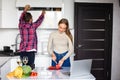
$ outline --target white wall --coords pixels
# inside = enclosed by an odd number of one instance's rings
[[[0,27],[0,50],[3,50],[3,46],[10,46],[10,45],[15,43],[15,38],[18,32],[18,30],[16,29],[1,29]]]
[[[112,73],[111,78],[112,76],[111,80],[120,80],[120,62],[119,64],[120,61],[120,57],[119,59],[120,55],[120,43],[119,45],[120,41],[119,43],[120,39],[120,25],[119,27],[120,23],[120,7],[118,3],[120,3],[118,1],[120,0],[75,0],[75,2],[83,2],[98,3],[113,3],[113,36],[112,41],[113,39],[112,44],[112,71],[111,69]]]
[[[114,2],[113,16],[113,42],[112,46],[113,44],[112,53],[112,80],[120,80],[120,62],[119,64],[120,61],[120,57],[119,59],[120,55],[120,44],[119,46],[120,40],[120,6],[119,6],[117,1],[119,0],[115,1],[117,2]]]

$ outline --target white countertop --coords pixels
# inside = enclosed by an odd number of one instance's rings
[[[55,79],[59,80],[57,79],[61,80],[59,79],[74,80],[72,79],[79,80],[95,80],[95,77],[91,74],[80,76],[72,78],[71,79],[69,73],[70,75],[70,68],[68,67],[63,67],[63,69],[59,70],[48,70],[47,67],[37,67],[33,70],[36,71],[38,74],[38,76],[33,78],[35,79],[36,80],[40,79],[44,79],[47,80],[45,79],[49,80],[47,79],[52,80],[54,79],[57,80]],[[17,65],[13,65],[17,62],[13,60],[15,59],[15,57],[11,59],[6,62],[1,68],[1,80],[10,80],[6,78],[6,74],[10,72],[12,71],[10,70],[14,70],[11,68],[16,68],[11,66],[19,66]],[[19,79],[22,80],[27,80],[31,79],[34,77],[29,77],[26,79]],[[14,79],[16,80],[15,77]],[[19,80],[18,78],[17,80]]]

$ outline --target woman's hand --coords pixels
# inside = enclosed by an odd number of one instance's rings
[[[64,59],[61,59],[58,64],[61,66],[63,65],[64,61]]]
[[[25,5],[24,10],[25,11],[31,10],[29,9],[31,8],[30,5]]]
[[[56,61],[56,57],[54,53],[52,53],[52,60],[55,61]]]

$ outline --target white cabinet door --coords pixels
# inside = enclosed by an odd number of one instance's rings
[[[12,57],[0,57],[0,66],[1,66],[11,58]]]
[[[1,16],[2,12],[1,13],[2,5],[2,0],[0,0],[0,28],[1,26],[1,20],[2,14]]]
[[[62,0],[16,0],[16,7],[24,7],[24,5],[29,4],[32,6],[30,7],[49,7],[47,8],[52,7],[61,7],[62,5]]]
[[[2,16],[2,13],[0,8],[0,28],[1,26],[2,18],[1,20]],[[1,3],[0,6],[1,8]]]
[[[16,28],[18,24],[17,21],[18,21],[17,16],[17,10],[15,6],[15,1],[17,0],[3,0],[1,1],[2,3],[1,2],[2,6],[0,4],[1,8],[1,16],[0,14],[1,18],[0,16],[1,22],[1,28]]]
[[[73,25],[74,19],[74,0],[63,0],[63,17],[68,19],[69,23],[70,30],[71,29],[75,28],[74,27],[74,23]]]
[[[2,7],[2,0],[0,0],[0,11]]]
[[[1,80],[8,80],[6,77],[6,75],[9,71],[10,73],[10,67],[11,69],[10,64],[10,60],[7,60],[5,64],[0,68],[1,72],[0,71],[1,78],[0,76]],[[0,56],[0,61],[3,60],[4,60],[8,57],[3,57],[2,59]]]
[[[73,26],[73,22],[74,18],[73,20],[74,12],[74,4],[73,0],[62,0],[64,1],[59,3],[57,0],[55,0],[55,3],[54,1],[50,3],[56,6],[58,6],[54,4],[59,4],[61,5],[62,3],[62,12],[51,12],[53,11],[49,12],[51,13],[47,12],[46,13],[45,19],[41,25],[41,28],[46,29],[47,27],[47,29],[51,28],[49,29],[54,28],[52,29],[57,28],[58,28],[57,25],[59,20],[63,17],[68,19],[69,20],[70,28],[72,29],[74,25]],[[17,4],[21,4],[22,8],[24,4],[23,0],[20,1],[23,3],[21,3],[17,2],[16,4],[16,0],[0,0],[0,27],[3,28],[18,28],[18,24],[20,12],[20,11],[15,7],[18,6],[16,7],[21,6]],[[32,12],[33,13],[33,17],[35,21],[36,19],[37,17],[38,19],[38,15],[40,14]],[[29,1],[28,2],[28,5],[30,1],[28,0],[26,1],[25,2]],[[36,6],[34,5],[30,4],[32,5],[30,6]],[[19,1],[21,0],[19,0],[17,0]],[[36,0],[38,1],[40,0]]]

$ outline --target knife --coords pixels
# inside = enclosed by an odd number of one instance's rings
[[[56,65],[57,65],[57,61],[54,61]]]

